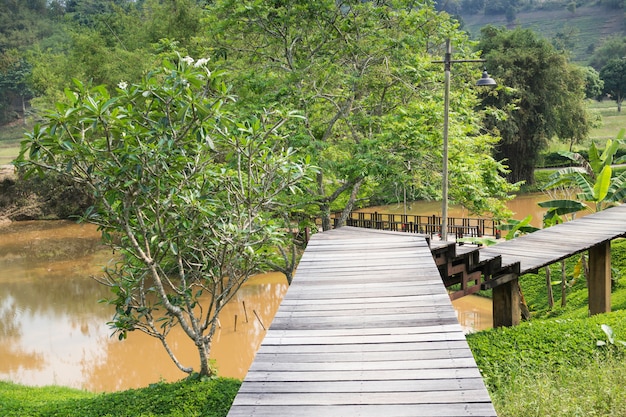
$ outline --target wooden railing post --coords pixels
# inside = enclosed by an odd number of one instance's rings
[[[610,241],[606,241],[589,249],[589,278],[588,289],[589,311],[591,315],[603,313],[611,311],[611,262]]]

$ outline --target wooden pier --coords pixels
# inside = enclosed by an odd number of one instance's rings
[[[313,236],[299,264],[297,272],[232,406],[228,416],[366,417],[396,416],[496,416],[495,412],[434,261],[425,236],[344,227]]]
[[[520,319],[520,301],[519,276],[584,251],[590,254],[589,305],[591,314],[610,311],[610,244],[613,239],[626,236],[626,204],[489,247],[471,249],[448,242],[430,242],[427,235],[346,227],[314,235],[301,260],[292,284],[286,295],[229,412],[230,417],[247,416],[347,417],[352,416],[496,416],[495,411],[449,300],[484,289],[493,289],[494,326],[516,325]]]

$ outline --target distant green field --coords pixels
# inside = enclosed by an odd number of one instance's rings
[[[479,38],[481,27],[491,24],[495,26],[518,27],[529,28],[550,40],[560,35],[565,39],[566,47],[571,53],[572,60],[580,64],[587,64],[593,50],[609,37],[626,35],[626,28],[623,13],[596,4],[577,7],[574,12],[569,11],[565,5],[559,6],[552,3],[550,7],[547,3],[537,3],[536,9],[528,11],[520,11],[515,15],[515,21],[508,23],[504,15],[485,15],[481,13],[470,15],[462,14],[463,28],[474,38]]]
[[[20,148],[20,143],[23,138],[24,132],[26,128],[22,124],[17,126],[0,126],[0,165],[9,164],[14,158],[18,156]]]
[[[605,141],[608,139],[614,139],[621,129],[626,129],[626,108],[623,109],[622,112],[618,112],[616,102],[606,100],[600,103],[594,101],[590,102],[589,109],[593,114],[601,116],[602,121],[600,127],[594,128],[590,134],[590,139],[595,140],[598,142]]]

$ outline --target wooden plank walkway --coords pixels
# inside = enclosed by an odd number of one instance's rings
[[[368,417],[435,416],[496,416],[494,409],[443,284],[425,237],[418,235],[344,227],[313,236],[299,264],[297,272],[232,406],[228,416]]]
[[[487,259],[501,255],[503,268],[520,262],[520,275],[536,271],[540,268],[589,249],[599,244],[610,241],[619,237],[626,237],[626,204],[588,215],[580,218],[531,233],[517,238],[480,249],[480,260]]]

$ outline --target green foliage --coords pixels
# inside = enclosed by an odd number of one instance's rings
[[[604,81],[600,78],[600,74],[593,67],[589,66],[581,69],[583,71],[585,78],[585,97],[589,99],[599,99],[603,93],[604,87]]]
[[[85,215],[85,220],[100,225],[105,242],[122,255],[122,262],[108,268],[102,282],[111,287],[113,295],[107,302],[115,306],[115,315],[110,324],[121,340],[131,331],[139,330],[159,339],[176,365],[189,374],[195,369],[179,363],[166,337],[173,326],[180,326],[198,349],[201,376],[212,374],[208,353],[219,312],[248,278],[266,267],[266,252],[289,239],[282,218],[291,195],[298,191],[298,182],[308,176],[306,164],[296,159],[295,152],[287,146],[280,130],[290,116],[268,111],[258,116],[234,118],[228,109],[234,99],[220,72],[209,70],[206,59],[194,60],[189,57],[166,60],[136,85],[120,82],[114,96],[102,86],[91,88],[76,80],[74,90],[66,90],[66,103],[59,103],[26,138],[18,163],[33,171],[57,173],[86,188],[96,203]]]
[[[496,159],[506,159],[510,170],[509,178],[512,182],[523,181],[530,185],[534,182],[533,172],[541,151],[546,145],[546,139],[556,135],[561,139],[575,143],[586,136],[590,127],[584,102],[584,78],[581,72],[567,61],[566,57],[546,41],[527,29],[517,29],[509,31],[492,27],[485,27],[482,31],[479,47],[487,59],[487,67],[499,83],[498,92],[483,99],[485,104],[503,110],[507,116],[503,118],[491,117],[488,124],[493,128],[497,128],[503,137],[496,149]]]
[[[598,71],[608,64],[608,62],[619,57],[623,57],[626,56],[626,38],[622,35],[616,35],[604,41],[601,46],[595,49],[590,61],[590,65]]]
[[[560,153],[580,166],[560,169],[552,174],[549,182],[545,185],[545,189],[550,189],[560,186],[575,186],[579,191],[577,200],[595,203],[595,210],[598,211],[624,200],[626,196],[626,173],[614,175],[612,164],[621,162],[623,158],[615,158],[625,132],[623,128],[615,141],[607,140],[605,149],[601,151],[592,143],[588,151],[589,159],[585,159],[580,153],[562,152]]]
[[[626,94],[626,58],[615,58],[608,61],[600,70],[600,76],[604,83],[603,93],[607,94],[617,103],[618,111],[621,111],[621,106]]]
[[[530,215],[521,220],[510,219],[506,222],[501,224],[500,229],[508,231],[505,237],[506,240],[510,240],[522,234],[532,233],[540,229],[530,225],[530,223],[532,220],[532,216]]]
[[[586,205],[578,201],[572,200],[564,200],[559,199],[538,203],[540,207],[548,209],[543,218],[543,223],[544,227],[548,227],[564,222],[562,216],[575,213],[587,209]]]
[[[322,218],[324,229],[330,228],[330,210],[349,211],[358,200],[363,200],[382,190],[395,188],[395,184],[406,184],[413,196],[436,198],[440,192],[443,106],[441,83],[442,67],[431,62],[442,57],[445,38],[451,37],[456,51],[472,58],[470,42],[447,15],[437,13],[429,4],[414,8],[411,2],[399,1],[390,5],[373,2],[349,1],[338,7],[335,1],[319,0],[310,2],[236,1],[218,1],[211,4],[205,25],[212,50],[236,76],[243,106],[261,103],[284,103],[300,110],[308,122],[292,134],[291,144],[311,155],[321,172],[310,188],[316,209],[315,215]],[[469,78],[469,66],[456,65],[453,87],[450,157],[452,198],[476,211],[502,208],[493,197],[504,196],[510,189],[498,174],[505,169],[490,156],[494,140],[480,129],[480,115],[474,112],[477,100]]]
[[[186,380],[174,383],[158,383],[144,388],[104,394],[98,394],[58,387],[31,388],[0,381],[0,407],[5,417],[67,417],[79,415],[83,417],[111,417],[115,416],[138,417],[185,417],[190,416],[217,417],[226,416],[242,382],[234,379],[219,378],[214,380],[204,381]]]

